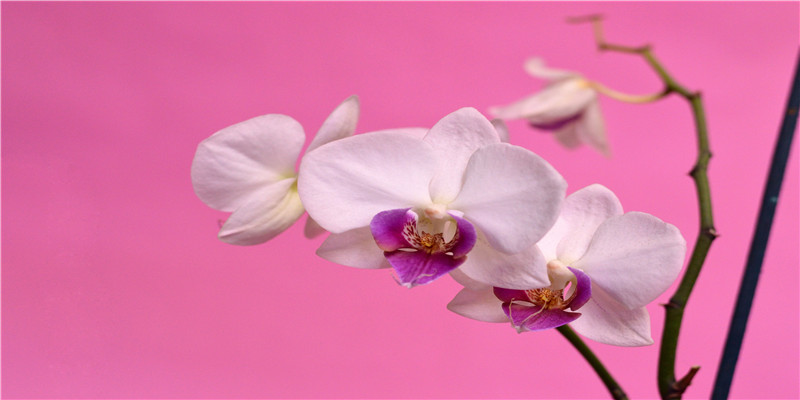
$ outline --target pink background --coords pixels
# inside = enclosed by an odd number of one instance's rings
[[[363,104],[359,132],[402,126],[429,126],[459,107],[472,106],[482,110],[523,97],[542,85],[521,70],[523,59],[538,54],[555,66],[574,69],[624,92],[647,93],[661,89],[655,74],[637,57],[595,52],[590,27],[564,24],[565,16],[605,12],[607,38],[627,45],[654,43],[657,55],[684,85],[704,91],[714,155],[710,170],[717,227],[720,233],[687,308],[677,362],[679,374],[695,363],[703,367],[686,397],[708,398],[751,237],[768,164],[798,49],[798,3],[790,3],[161,3],[2,3],[2,394],[6,397],[487,397],[590,398],[607,396],[599,378],[556,331],[517,335],[510,327],[467,320],[444,309],[459,287],[447,278],[409,291],[396,285],[389,271],[364,271],[330,264],[312,254],[322,239],[304,240],[299,224],[267,244],[246,248],[219,243],[215,233],[225,214],[206,207],[193,194],[188,170],[197,144],[218,129],[257,115],[280,112],[294,117],[312,134],[337,103],[356,93]],[[689,107],[677,97],[645,107],[601,100],[615,157],[608,161],[586,147],[570,152],[520,121],[510,122],[511,140],[547,158],[569,180],[570,192],[597,181],[616,191],[627,210],[646,211],[678,226],[692,244],[697,234],[696,198],[689,172],[697,152]],[[798,398],[798,153],[794,148],[732,394],[736,398]],[[655,366],[658,347],[618,348],[589,342],[633,398],[655,398]],[[664,311],[656,303],[650,306],[654,338],[659,341]]]

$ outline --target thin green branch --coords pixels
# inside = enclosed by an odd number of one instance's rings
[[[672,93],[678,94],[690,103],[697,134],[698,157],[689,175],[694,179],[698,200],[700,225],[699,234],[694,246],[689,263],[677,290],[665,306],[666,316],[660,351],[658,370],[658,387],[662,399],[680,399],[700,367],[692,367],[686,375],[678,380],[675,376],[675,362],[677,346],[684,310],[711,245],[717,234],[714,226],[710,190],[707,170],[711,155],[705,113],[700,92],[691,92],[676,81],[652,53],[651,46],[632,47],[606,43],[602,28],[602,16],[596,15],[569,20],[576,23],[591,22],[594,29],[594,36],[599,51],[612,51],[641,56],[654,70],[663,82],[665,95]]]
[[[592,351],[578,335],[567,325],[556,328],[580,353],[592,367],[605,385],[614,399],[619,400],[628,400],[627,396],[621,387],[608,371],[602,363]]]
[[[637,47],[630,47],[607,43],[605,40],[601,24],[602,16],[598,15],[589,15],[587,16],[568,18],[566,22],[573,23],[582,23],[591,22],[593,26],[595,40],[599,49],[605,51],[613,51],[630,54],[643,54],[649,51],[649,46]],[[587,84],[598,92],[618,101],[630,103],[649,103],[657,101],[669,95],[672,91],[668,85],[662,90],[655,93],[644,95],[634,95],[618,91],[610,88],[596,81],[587,81]]]
[[[610,88],[596,81],[587,81],[588,85],[595,90],[600,93],[618,101],[638,104],[649,103],[657,101],[669,94],[669,92],[664,90],[659,92],[645,95],[634,95],[621,92]]]

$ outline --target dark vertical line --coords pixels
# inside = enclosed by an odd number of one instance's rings
[[[728,397],[736,365],[739,355],[755,292],[759,277],[785,171],[798,116],[798,108],[800,104],[800,53],[799,53],[793,81],[788,102],[775,148],[756,226],[738,296],[712,394],[712,399],[724,399]]]

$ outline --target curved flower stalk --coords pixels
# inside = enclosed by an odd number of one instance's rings
[[[307,155],[300,169],[299,192],[308,212],[324,228],[332,233],[317,251],[320,256],[336,263],[361,268],[394,268],[400,284],[410,287],[428,283],[458,267],[468,275],[505,287],[530,287],[545,284],[547,279],[546,269],[536,270],[529,268],[529,260],[543,257],[534,245],[555,222],[565,194],[566,184],[562,177],[545,161],[528,150],[502,142],[503,133],[475,109],[465,108],[448,115],[431,128],[423,138],[391,132],[365,134],[330,143]]]
[[[243,245],[254,245],[268,241],[294,224],[304,214],[304,208],[297,191],[295,166],[305,141],[305,134],[301,125],[290,117],[278,114],[268,114],[245,121],[220,130],[199,144],[191,168],[192,183],[197,196],[211,208],[232,213],[219,231],[219,239],[230,244]],[[307,149],[306,154],[326,143],[350,136],[354,133],[359,114],[359,104],[357,96],[351,96],[338,106],[324,122]],[[305,233],[308,238],[324,232],[310,217],[306,222]]]
[[[489,322],[510,322],[519,331],[534,331],[558,327],[568,323],[579,333],[595,341],[618,346],[639,346],[652,344],[649,316],[645,306],[666,290],[677,277],[683,264],[687,244],[677,228],[645,213],[631,212],[623,214],[620,202],[612,192],[603,186],[595,184],[579,190],[567,197],[557,223],[537,244],[544,256],[543,260],[531,260],[531,269],[547,268],[549,283],[542,287],[532,287],[527,290],[509,290],[453,273],[454,278],[466,287],[447,305],[450,310],[469,318]]]
[[[597,92],[593,84],[577,73],[547,68],[540,58],[531,58],[525,62],[525,70],[531,75],[548,81],[546,87],[541,91],[531,96],[505,106],[498,106],[490,108],[489,112],[499,119],[526,119],[536,128],[548,131],[553,131],[556,138],[560,143],[569,148],[575,148],[584,143],[594,148],[606,157],[610,157],[609,145],[606,137],[605,126],[599,105]]]

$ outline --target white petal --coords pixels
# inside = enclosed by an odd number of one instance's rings
[[[339,233],[352,229],[367,226],[378,212],[405,207],[422,207],[430,204],[428,185],[436,170],[436,159],[429,145],[409,135],[395,132],[362,134],[331,142],[307,154],[303,159],[300,169],[298,187],[303,202],[309,214],[325,229],[334,233]]]
[[[502,302],[494,296],[491,288],[483,290],[473,290],[466,288],[458,293],[453,300],[448,303],[447,308],[451,311],[468,318],[484,322],[501,323],[510,321],[502,309]]]
[[[529,103],[525,112],[525,118],[535,124],[548,124],[557,123],[564,120],[572,118],[582,113],[591,103],[596,101],[597,95],[593,89],[589,88],[584,80],[580,79],[570,79],[555,83],[543,89],[538,95],[537,101]]]
[[[451,203],[450,208],[462,211],[465,217],[486,235],[488,242],[498,250],[508,253],[520,252],[535,244],[549,229],[556,221],[566,190],[566,182],[552,166],[535,154],[523,148],[505,143],[500,143],[484,147],[475,152],[469,161],[465,171],[462,189],[457,198]]]
[[[557,221],[544,237],[537,244],[547,261],[557,259],[568,265],[580,258],[585,252],[598,226],[608,218],[622,214],[622,207],[618,199],[610,190],[599,184],[594,184],[579,190],[568,196],[565,201]]]
[[[543,59],[536,57],[530,58],[525,62],[524,67],[525,71],[531,75],[540,78],[552,81],[578,77],[580,75],[570,71],[548,68],[545,64]]]
[[[449,272],[450,276],[458,283],[463,286],[470,289],[475,290],[486,289],[487,287],[491,288],[491,285],[475,280],[471,278],[463,272],[459,267]]]
[[[610,148],[606,135],[605,126],[598,101],[592,101],[584,111],[579,121],[577,121],[575,128],[581,141],[594,148],[606,157],[611,157]]]
[[[341,233],[329,235],[316,252],[317,255],[329,261],[339,264],[352,267],[368,269],[390,268],[391,266],[384,256],[384,253],[376,244],[369,227],[355,229]]]
[[[380,134],[387,133],[398,133],[412,136],[416,138],[421,139],[428,133],[429,129],[425,128],[415,127],[409,127],[407,128],[400,128],[388,129],[376,131],[368,132],[371,134],[376,133]]]
[[[493,249],[486,241],[483,235],[479,234],[476,244],[468,254],[467,259],[458,269],[470,278],[485,284],[501,288],[525,290],[550,286],[547,270],[546,261],[536,245],[514,254],[506,254]]]
[[[496,118],[507,120],[520,119],[525,118],[530,104],[536,105],[538,101],[538,93],[512,103],[502,106],[493,106],[489,108],[489,114]]]
[[[274,237],[288,228],[303,214],[304,210],[295,186],[295,178],[290,178],[269,185],[256,192],[240,207],[229,217],[219,232],[219,239],[227,243],[241,245],[252,245],[262,243]]]
[[[493,108],[489,111],[496,117],[504,119],[511,119],[524,118],[535,124],[548,125],[562,123],[572,118],[576,118],[597,96],[595,91],[587,86],[585,81],[581,79],[570,79],[551,84],[536,94],[506,106]]]
[[[502,119],[494,119],[490,121],[495,128],[497,135],[501,142],[505,143],[509,143],[509,131],[507,126]]]
[[[224,211],[233,211],[243,205],[254,193],[275,182],[295,176],[294,167],[305,139],[302,126],[295,120],[287,116],[276,114],[270,114],[251,119],[231,126],[219,131],[199,144],[191,168],[192,183],[196,194],[201,200],[212,208]]]
[[[580,147],[583,143],[579,128],[579,119],[566,124],[555,131],[554,135],[556,139],[560,144],[569,149],[574,149]]]
[[[570,226],[563,218],[559,217],[555,223],[545,235],[536,244],[546,261],[558,260],[557,247],[561,241],[569,232]]]
[[[438,172],[430,184],[430,193],[434,203],[447,204],[455,198],[460,189],[464,170],[471,155],[478,149],[484,146],[500,142],[496,129],[483,115],[473,108],[463,108],[448,115],[434,125],[423,139],[427,143],[433,148],[440,165]]]
[[[358,97],[354,95],[348,98],[338,106],[326,119],[313,139],[306,151],[307,153],[317,148],[322,145],[354,134],[359,116],[359,104]]]
[[[630,309],[642,307],[654,300],[670,286],[677,277],[683,265],[686,248],[686,243],[679,230],[674,226],[666,223],[651,215],[637,212],[631,212],[624,215],[610,218],[599,226],[585,255],[572,265],[587,272],[594,284],[604,289],[610,296]]]
[[[570,324],[578,333],[597,342],[619,346],[643,346],[653,344],[649,315],[645,307],[629,309],[617,302],[601,289],[592,284],[592,297],[579,311],[582,315]]]
[[[304,228],[304,236],[307,238],[312,239],[319,236],[326,232],[324,228],[322,228],[312,217],[308,216],[305,223]]]
[[[565,264],[570,265],[584,255],[598,227],[609,218],[623,214],[622,205],[614,194],[607,188],[598,184],[593,184],[577,191],[566,198],[559,220],[568,226],[566,233],[557,245],[557,258]]]

